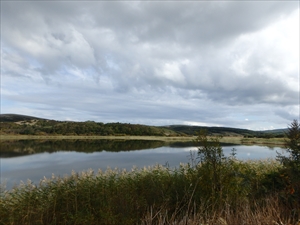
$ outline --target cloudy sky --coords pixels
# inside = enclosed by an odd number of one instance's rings
[[[184,124],[236,127],[257,130],[284,128],[294,119],[299,119],[299,1],[127,1],[1,1],[1,113],[16,113],[58,120],[139,123],[153,125]]]

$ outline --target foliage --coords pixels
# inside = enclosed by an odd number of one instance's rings
[[[198,156],[203,170],[201,174],[202,181],[208,181],[211,189],[210,193],[208,194],[209,198],[212,198],[213,200],[222,198],[223,188],[223,177],[225,176],[224,172],[223,167],[225,159],[222,148],[219,141],[219,137],[212,137],[209,141],[205,130],[201,130],[196,140],[200,145],[198,149]]]
[[[260,138],[278,138],[283,137],[284,133],[283,129],[268,131],[255,131],[244,129],[225,127],[207,127],[195,126],[179,125],[163,126],[159,127],[155,126],[149,126],[137,124],[117,123],[109,123],[105,124],[100,122],[88,121],[83,122],[59,121],[43,119],[29,116],[13,114],[0,114],[0,120],[1,124],[0,129],[0,134],[9,134],[13,135],[17,134],[34,135],[43,135],[47,134],[54,135],[99,135],[103,136],[108,135],[134,135],[169,136],[178,136],[195,135],[201,129],[206,129],[209,136],[210,135],[237,136],[243,136],[247,138],[251,138],[255,137]]]
[[[300,125],[297,120],[294,120],[291,124],[286,135],[287,139],[286,140],[286,145],[288,156],[286,156],[279,154],[278,157],[279,161],[286,167],[288,167],[294,170],[300,171]]]
[[[121,136],[126,135],[133,135],[156,136],[178,136],[182,135],[177,132],[164,128],[136,124],[116,123],[109,123],[105,124],[100,122],[99,123],[91,121],[81,122],[72,122],[49,120],[27,120],[29,121],[15,122],[1,122],[0,133],[5,134],[40,135],[46,135],[44,134],[53,135],[100,135],[102,136],[117,135]]]
[[[277,199],[272,199],[276,194],[270,186],[261,187],[266,174],[274,173],[280,169],[280,165],[273,161],[235,161],[230,169],[236,172],[235,178],[230,179],[228,170],[222,174],[221,184],[223,194],[216,197],[222,198],[212,200],[209,196],[213,190],[208,188],[210,182],[205,180],[212,173],[200,164],[193,167],[188,164],[179,166],[175,171],[158,165],[150,168],[139,169],[135,168],[131,171],[109,170],[105,172],[100,171],[96,174],[90,170],[79,174],[74,172],[70,176],[61,178],[54,176],[50,179],[44,178],[39,185],[35,185],[29,181],[9,191],[2,191],[0,195],[0,224],[139,224],[156,224],[165,217],[165,224],[173,222],[186,218],[196,218],[206,224],[220,224],[216,220],[222,218],[230,224],[240,224],[244,221],[251,221],[250,215],[258,215],[262,212],[266,213],[271,212],[270,219],[278,221],[278,217],[287,222],[289,217],[296,221],[297,217],[290,217],[289,213],[284,214],[286,206],[281,206]],[[253,193],[265,188],[270,188],[264,195],[254,195]],[[273,216],[276,209],[276,217]],[[231,222],[234,218],[235,223]]]
[[[299,124],[293,122],[287,135],[288,150],[291,156],[280,156],[278,161],[267,160],[261,161],[242,161],[235,159],[235,149],[230,156],[224,156],[218,137],[209,138],[205,132],[200,132],[195,142],[201,144],[198,149],[199,163],[195,165],[187,164],[181,164],[178,168],[172,169],[158,165],[150,168],[139,169],[135,168],[131,171],[110,170],[94,172],[90,170],[80,174],[73,172],[71,176],[61,177],[44,178],[39,185],[35,185],[29,181],[9,191],[1,188],[0,197],[0,224],[123,224],[205,224],[209,225],[218,224],[295,224],[300,218],[297,196],[297,191],[286,193],[287,185],[297,185],[297,174],[294,173],[297,168],[297,157],[293,157],[297,150]]]
[[[284,137],[284,131],[285,129],[272,130],[266,131],[256,131],[245,129],[226,127],[211,127],[199,126],[179,125],[173,125],[165,127],[167,128],[177,132],[182,133],[189,135],[195,135],[200,130],[206,130],[208,136],[216,135],[223,136],[242,136],[246,138],[255,138],[253,137],[262,138],[280,138]]]
[[[174,131],[187,134],[190,135],[195,135],[200,130],[206,130],[208,136],[209,135],[217,135],[232,136],[241,135],[245,136],[250,135],[256,136],[256,132],[251,130],[235,128],[225,127],[209,127],[199,126],[179,125],[170,125],[172,126],[168,126],[168,128]]]
[[[287,200],[287,204],[291,205],[291,206],[296,213],[300,215],[300,125],[297,120],[293,120],[287,131],[286,136],[287,137],[286,142],[286,151],[287,155],[285,155],[278,153],[277,160],[282,164],[284,168],[283,168],[280,176],[285,177],[286,189],[286,193],[285,197]]]
[[[247,171],[247,165],[239,161],[235,157],[235,149],[232,150],[232,155],[225,157],[219,141],[221,137],[217,136],[212,137],[208,137],[206,130],[201,130],[198,135],[196,142],[200,145],[198,149],[199,168],[198,168],[202,197],[205,195],[205,201],[214,208],[216,207],[223,208],[226,204],[230,204],[234,207],[235,204],[237,204],[236,197],[238,197],[240,201],[244,200],[251,187],[249,180],[251,179],[249,171]]]

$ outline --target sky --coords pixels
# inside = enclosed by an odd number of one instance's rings
[[[21,114],[57,120],[79,121],[114,122],[154,125],[166,125],[177,124],[211,126],[221,126],[261,130],[285,128],[295,119],[300,119],[299,98],[299,1],[1,1],[1,113]]]

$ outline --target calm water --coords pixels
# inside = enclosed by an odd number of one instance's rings
[[[191,162],[191,158],[196,157],[197,147],[190,143],[177,143],[169,144],[158,141],[151,141],[131,140],[127,141],[121,140],[78,140],[42,141],[25,140],[21,141],[9,141],[1,142],[1,156],[0,160],[1,174],[1,183],[5,183],[8,190],[15,185],[19,184],[22,179],[25,183],[29,179],[36,184],[45,176],[49,179],[53,174],[62,176],[70,174],[72,170],[79,172],[90,168],[96,171],[99,169],[106,170],[108,167],[131,170],[133,166],[141,168],[157,164],[166,165],[172,168],[178,167],[180,163],[186,163]],[[236,145],[226,144],[223,148],[225,155],[229,155],[232,149],[235,148],[237,153],[236,157],[243,160],[250,159],[258,159],[275,158],[277,154],[276,151],[282,153],[284,149],[279,147],[253,146]]]

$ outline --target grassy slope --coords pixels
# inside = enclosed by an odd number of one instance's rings
[[[31,116],[16,114],[0,114],[0,121],[3,122],[17,122],[21,121],[36,120],[44,120],[46,119]]]

